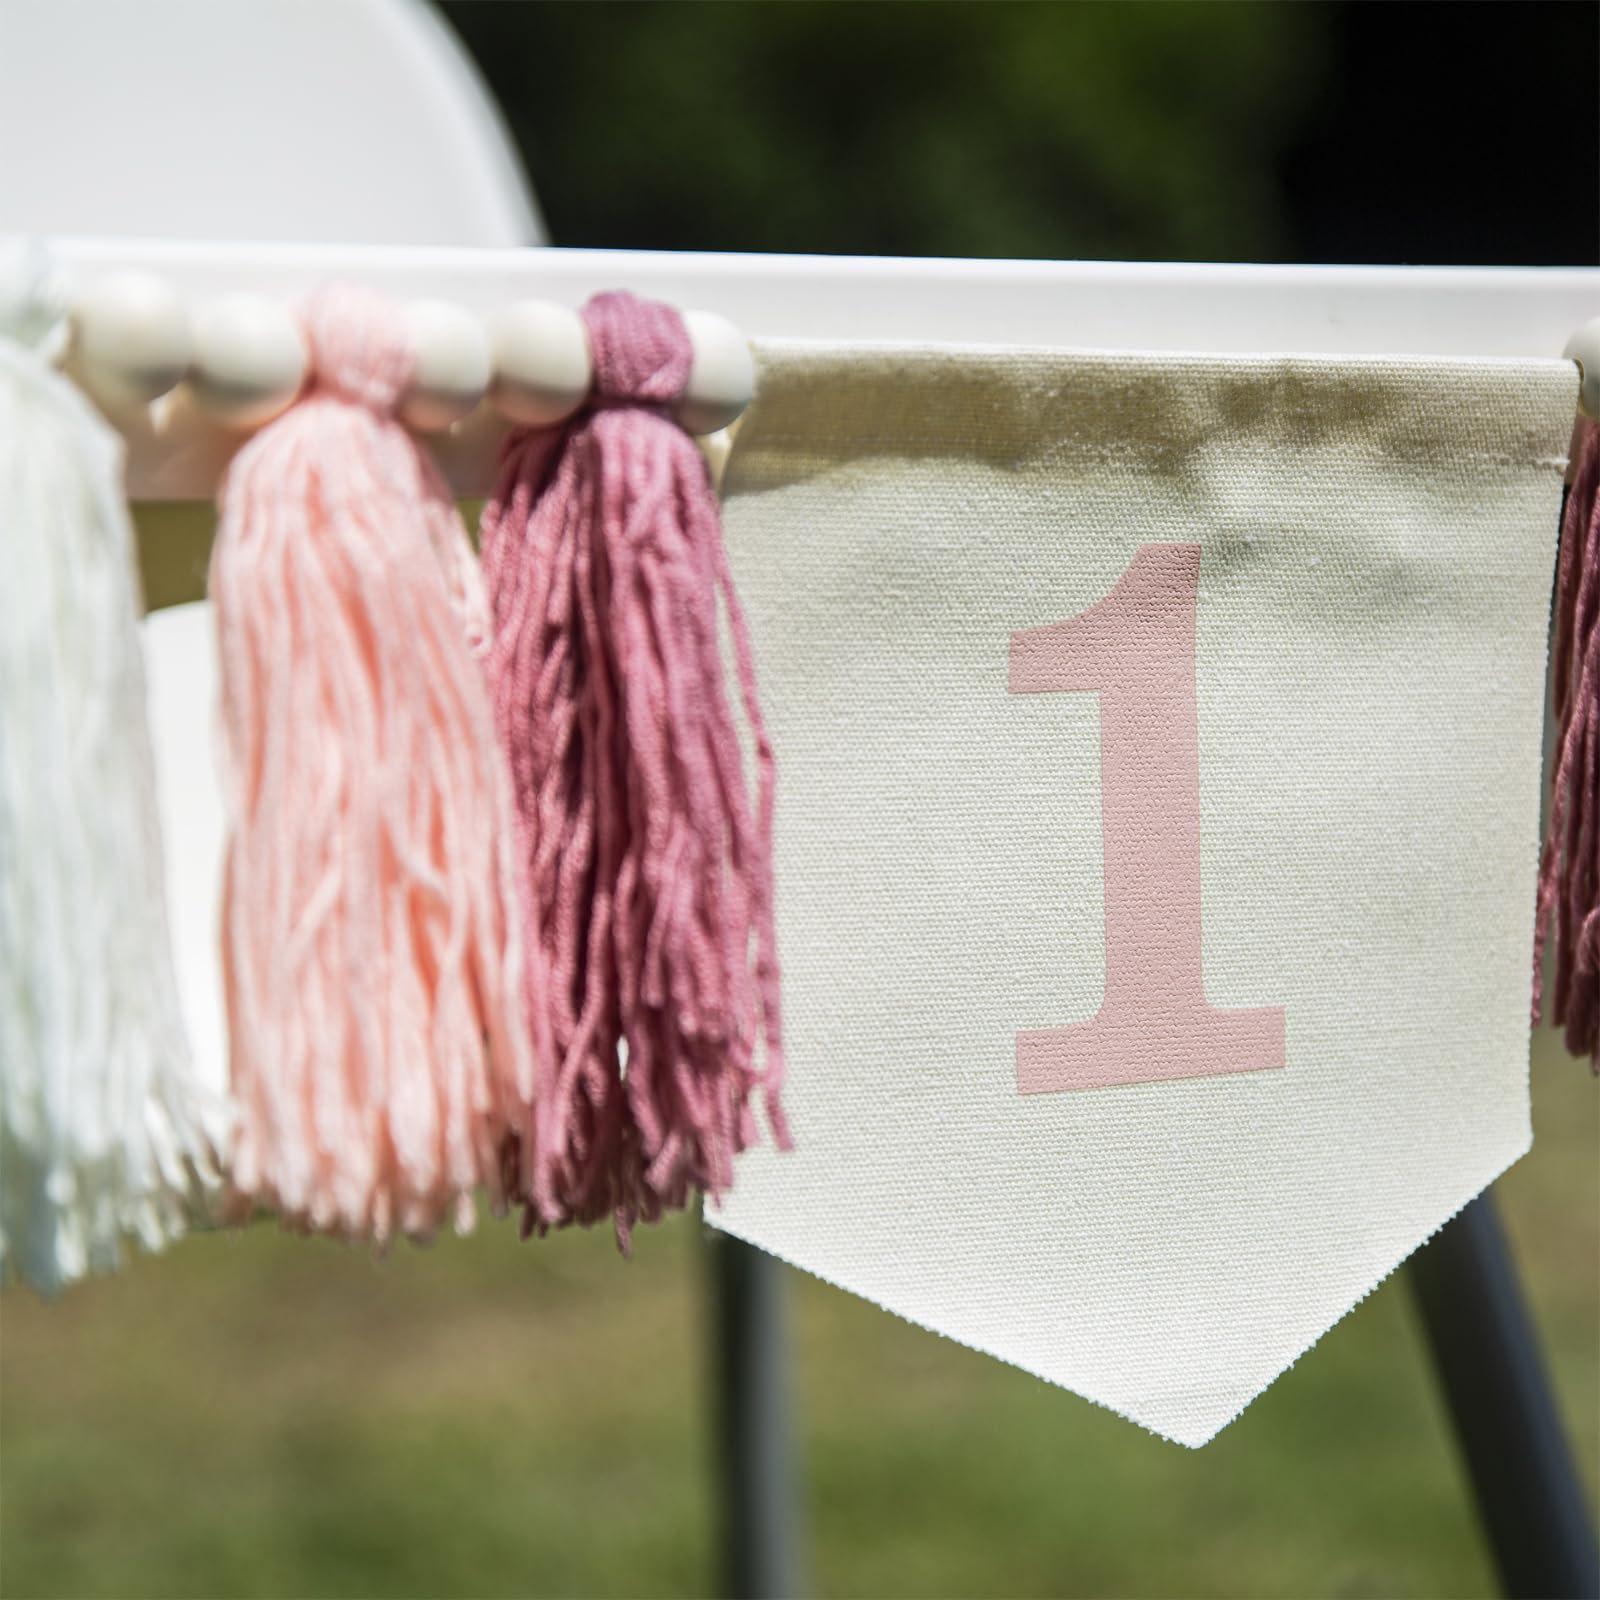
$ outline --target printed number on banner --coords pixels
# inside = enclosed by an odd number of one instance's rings
[[[1106,597],[1073,618],[1011,634],[1009,688],[1011,693],[1099,693],[1105,924],[1105,995],[1097,1016],[1079,1025],[1019,1032],[1016,1041],[1017,1087],[1027,1094],[1282,1068],[1285,1061],[1285,1012],[1279,1007],[1221,1011],[1207,1002],[1202,979],[1199,766],[1196,684],[1196,626],[1200,546],[1187,544],[1145,544]]]

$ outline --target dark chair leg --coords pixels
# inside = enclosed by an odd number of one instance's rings
[[[709,1229],[714,1371],[724,1594],[731,1600],[793,1600],[802,1593],[794,1451],[789,1404],[787,1339],[784,1323],[784,1270],[781,1264],[738,1239]]]
[[[1515,1600],[1592,1600],[1600,1591],[1600,1556],[1584,1488],[1560,1421],[1535,1334],[1491,1195],[1474,1200],[1411,1260],[1409,1275],[1438,1376],[1505,1594]]]

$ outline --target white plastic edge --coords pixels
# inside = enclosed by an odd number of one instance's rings
[[[116,269],[138,269],[166,275],[190,304],[238,289],[293,299],[332,277],[358,277],[405,299],[437,297],[484,315],[512,300],[533,296],[576,306],[597,290],[619,288],[726,316],[750,339],[800,338],[1232,353],[1558,358],[1572,333],[1600,310],[1600,269],[1343,267],[955,260],[536,249],[512,250],[307,246],[71,237],[51,241],[71,285]],[[134,500],[209,498],[228,447],[185,428],[133,430],[129,434],[128,485]],[[485,414],[435,442],[441,463],[459,494],[482,495],[490,481],[499,425]]]

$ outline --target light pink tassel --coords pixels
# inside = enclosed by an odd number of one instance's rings
[[[584,308],[596,375],[590,406],[561,431],[515,435],[481,529],[493,635],[487,658],[499,734],[510,759],[527,880],[526,930],[546,976],[556,1066],[540,1098],[531,1226],[614,1219],[624,1249],[634,1222],[686,1204],[696,1188],[716,1196],[732,1184],[734,1157],[758,1136],[749,1101],[760,1091],[778,1144],[788,1145],[779,1099],[782,1065],[772,895],[773,759],[758,710],[750,644],[730,579],[714,490],[699,449],[667,413],[687,379],[691,352],[681,318],[669,307],[605,293]],[[739,730],[725,693],[719,638],[719,593],[726,612],[757,773],[753,803],[742,770]]]
[[[430,1235],[446,1217],[470,1227],[477,1185],[503,1204],[501,1148],[535,1093],[533,1041],[523,1009],[524,962],[516,927],[509,791],[482,676],[462,630],[473,614],[472,577],[460,566],[462,531],[441,480],[392,413],[412,366],[397,308],[365,290],[335,286],[315,296],[304,319],[315,374],[306,395],[241,449],[226,477],[210,575],[221,657],[223,727],[231,818],[223,929],[233,1084],[242,1118],[230,1165],[236,1210],[273,1205],[294,1225],[350,1236]]]
[[[1547,835],[1540,864],[1534,962],[1534,1019],[1540,1017],[1546,939],[1553,926],[1555,937],[1555,968],[1549,1006],[1553,1022],[1564,1028],[1566,1046],[1575,1056],[1587,1053],[1600,1073],[1600,423],[1582,422],[1577,466],[1564,511],[1557,579],[1552,674],[1556,735]]]

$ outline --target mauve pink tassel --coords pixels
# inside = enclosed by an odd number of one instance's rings
[[[1534,1019],[1539,1019],[1546,937],[1553,923],[1555,934],[1555,970],[1549,1006],[1553,1022],[1564,1027],[1566,1047],[1575,1055],[1587,1053],[1600,1073],[1600,423],[1582,421],[1577,469],[1565,505],[1557,576],[1552,674],[1556,735],[1547,835],[1540,864],[1534,962]]]
[[[241,449],[225,479],[210,577],[221,655],[223,729],[231,816],[223,928],[232,1076],[242,1120],[230,1162],[235,1212],[266,1203],[294,1225],[383,1241],[395,1230],[426,1237],[447,1217],[469,1227],[478,1184],[504,1203],[500,1150],[534,1093],[534,1041],[523,1008],[524,961],[516,925],[510,794],[482,675],[462,629],[483,622],[482,600],[462,551],[465,536],[442,481],[392,413],[412,367],[397,307],[365,290],[337,286],[315,295],[304,318],[315,378],[306,395]]]
[[[728,569],[714,489],[700,451],[668,413],[689,375],[690,348],[681,318],[669,307],[611,292],[584,307],[596,377],[589,407],[561,430],[514,435],[481,530],[493,632],[487,659],[498,730],[512,769],[526,879],[526,937],[546,976],[555,1065],[539,1101],[530,1226],[613,1219],[625,1250],[633,1223],[686,1203],[696,1188],[716,1196],[732,1184],[734,1156],[757,1138],[750,1100],[759,1089],[778,1145],[788,1145],[779,1099],[782,1066],[771,874],[773,759],[758,710],[751,649]],[[717,595],[722,595],[757,771],[753,805],[743,775],[739,729],[724,691]]]

